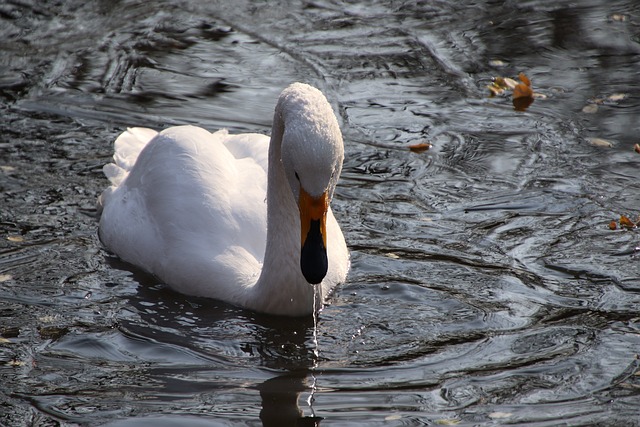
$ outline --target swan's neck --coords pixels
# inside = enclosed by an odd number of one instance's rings
[[[264,307],[266,303],[270,312],[293,315],[312,314],[314,298],[321,288],[311,285],[305,280],[300,268],[300,220],[298,207],[289,186],[281,159],[281,147],[284,125],[280,116],[276,111],[269,148],[269,158],[267,190],[267,234],[265,255],[261,274],[253,290],[256,303]]]

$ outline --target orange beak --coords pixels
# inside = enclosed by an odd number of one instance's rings
[[[312,284],[317,284],[321,282],[327,273],[328,263],[326,248],[326,218],[329,205],[328,195],[325,191],[319,198],[311,197],[301,186],[300,190],[299,201],[301,232],[301,270],[306,280]]]

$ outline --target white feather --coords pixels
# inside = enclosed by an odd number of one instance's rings
[[[101,206],[100,237],[104,244],[121,258],[152,273],[179,292],[223,300],[236,305],[272,314],[301,315],[312,313],[315,290],[304,278],[300,270],[300,222],[297,204],[297,171],[301,183],[311,195],[327,190],[331,195],[342,165],[343,143],[334,113],[323,95],[316,89],[304,84],[294,84],[283,91],[276,108],[272,138],[257,134],[230,135],[224,130],[213,133],[194,126],[181,126],[169,128],[159,133],[146,128],[132,128],[121,134],[115,142],[114,164],[105,165],[104,172],[112,184],[98,199]],[[325,296],[339,283],[345,280],[349,266],[349,254],[340,228],[330,209],[327,216],[327,249],[329,264],[328,272],[320,287],[320,296]]]

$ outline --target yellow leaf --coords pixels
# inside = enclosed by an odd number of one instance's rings
[[[512,90],[519,84],[516,80],[509,78],[502,78],[502,84],[507,88]]]
[[[385,416],[385,421],[393,421],[402,419],[402,416],[398,414],[393,414],[395,415],[390,415],[386,417]]]
[[[7,239],[8,240],[12,242],[23,242],[24,240],[25,239],[21,236],[8,236]]]
[[[490,97],[497,96],[501,96],[505,91],[505,89],[493,84],[487,86],[490,92]]]
[[[489,61],[489,65],[493,67],[500,68],[501,68],[507,65],[506,64],[504,61],[498,59],[494,59]]]
[[[510,417],[514,415],[512,413],[500,412],[493,412],[488,415],[488,416],[493,419],[502,419]]]
[[[589,143],[593,146],[607,148],[611,148],[613,147],[613,143],[605,139],[599,138],[588,138]]]
[[[627,95],[623,93],[617,93],[609,96],[608,99],[609,101],[616,102],[623,100],[627,97]]]
[[[438,419],[440,420],[436,420],[436,424],[443,425],[455,425],[460,424],[461,421],[460,420],[452,419]]]

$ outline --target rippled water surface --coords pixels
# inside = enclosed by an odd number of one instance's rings
[[[0,424],[9,426],[102,425],[122,426],[313,425],[640,425],[640,236],[637,230],[608,229],[623,213],[635,221],[640,213],[639,155],[633,148],[640,140],[640,7],[636,1],[584,1],[268,2],[90,1],[40,2],[10,0],[0,5]],[[111,159],[113,139],[128,126],[162,127],[191,122],[209,128],[268,133],[276,97],[283,87],[296,79],[321,87],[339,114],[346,142],[346,161],[333,206],[352,252],[352,272],[319,315],[316,338],[312,319],[283,319],[251,313],[214,301],[180,296],[106,252],[97,239],[96,197],[107,184],[100,168]],[[495,76],[516,77],[522,70],[531,80],[538,97],[525,112],[514,111],[509,95],[490,98],[487,87]],[[418,154],[407,147],[428,141],[432,149]]]

